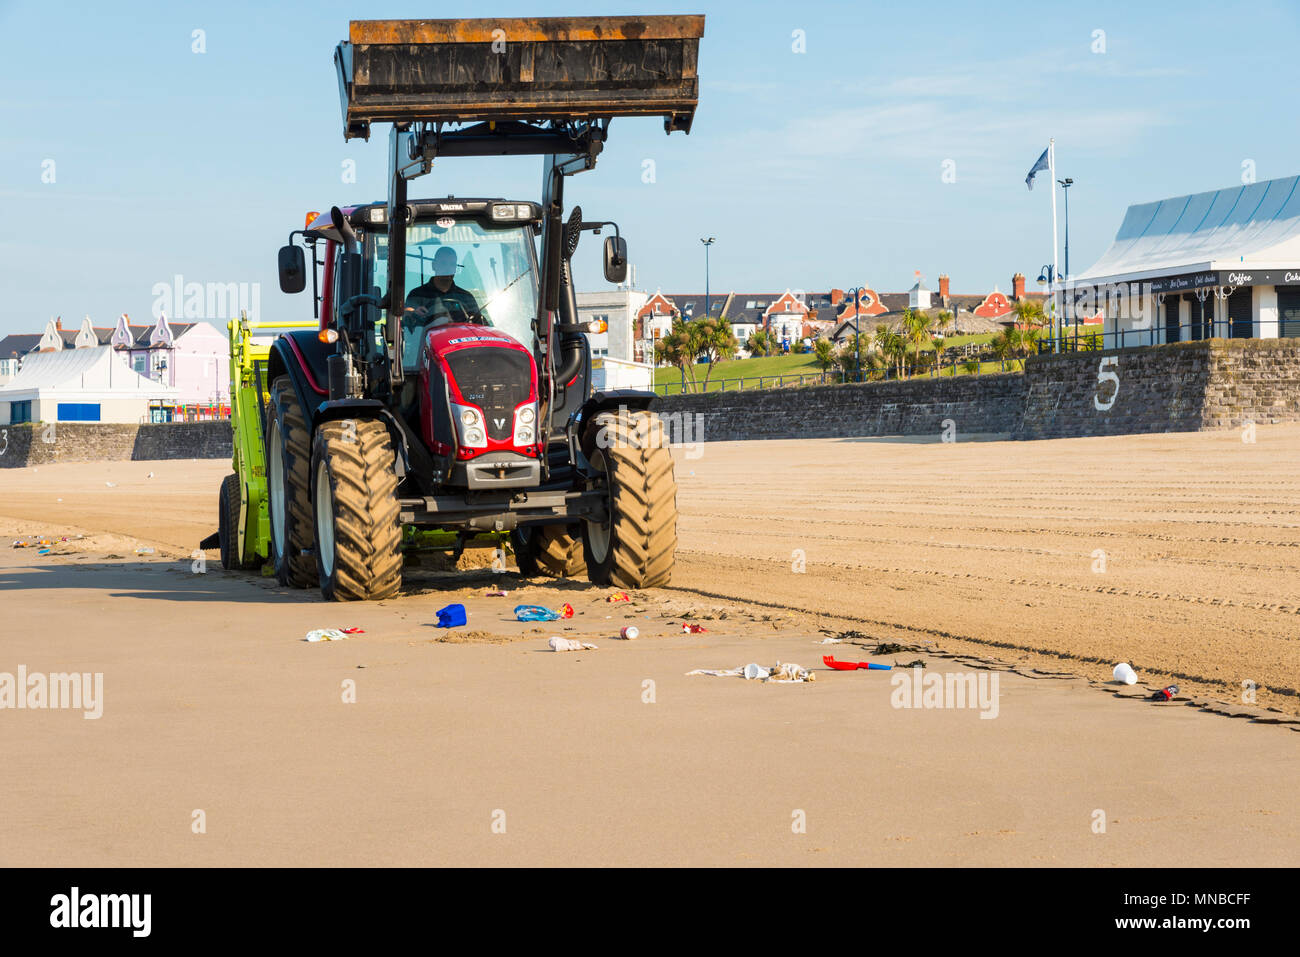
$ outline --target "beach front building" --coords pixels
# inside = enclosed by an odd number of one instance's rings
[[[646,292],[621,286],[610,290],[593,292],[580,292],[575,295],[579,322],[584,323],[599,320],[606,321],[607,332],[587,335],[593,360],[608,357],[632,362],[634,355],[634,329],[638,314],[649,298]]]
[[[159,420],[158,410],[176,405],[177,390],[141,376],[127,365],[122,355],[109,345],[32,353],[26,356],[18,373],[0,389],[0,426],[27,423],[93,422],[139,424]]]
[[[52,319],[41,333],[13,334],[0,339],[0,386],[11,380],[30,355],[109,346],[139,375],[174,391],[178,409],[220,409],[229,407],[229,347],[227,335],[207,322],[171,323],[162,315],[151,325],[134,325],[124,313],[112,327],[95,327],[87,316],[77,329],[64,328],[60,319]]]
[[[1300,337],[1300,177],[1288,177],[1130,206],[1110,248],[1088,271],[1067,280],[1063,292],[1066,315],[1102,313],[1106,348],[1146,345],[1212,338],[1259,338]]]

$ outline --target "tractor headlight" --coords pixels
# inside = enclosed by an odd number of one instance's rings
[[[494,220],[514,220],[517,216],[517,208],[515,204],[493,204],[491,215]]]
[[[535,440],[534,422],[537,414],[535,405],[530,404],[516,408],[514,420],[513,445],[518,446],[532,444]]]
[[[475,448],[486,448],[486,437],[483,418],[480,410],[474,407],[452,404],[451,411],[460,439],[461,446]]]

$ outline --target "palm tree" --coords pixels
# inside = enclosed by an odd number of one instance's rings
[[[1026,329],[1039,329],[1045,324],[1046,320],[1042,304],[1036,301],[1026,299],[1022,299],[1016,303],[1014,308],[1017,326]]]
[[[703,391],[707,392],[709,380],[716,362],[731,358],[736,352],[738,345],[730,324],[725,318],[705,317],[689,323],[696,348],[695,355],[704,357],[707,361],[706,375],[703,385]]]
[[[942,372],[942,361],[944,346],[944,339],[936,337],[931,340],[931,344],[934,352],[934,360],[937,374],[941,376]]]
[[[1013,330],[1009,329],[1004,329],[994,335],[989,344],[992,351],[999,361],[1001,371],[1005,371],[1007,357],[1014,354],[1014,348],[1011,334]]]
[[[1006,330],[1010,351],[1014,362],[1014,358],[1023,354],[1024,344],[1024,332],[1013,326]],[[1020,367],[1023,371],[1023,360]]]
[[[676,317],[668,333],[655,342],[655,358],[657,362],[665,362],[679,368],[683,393],[687,391],[687,376],[689,372],[692,387],[690,391],[694,391],[695,379],[693,367],[698,354],[697,343],[689,325]]]
[[[922,310],[909,308],[904,310],[902,321],[902,330],[906,340],[914,346],[914,372],[920,367],[920,354],[922,343],[929,342],[933,319]]]
[[[824,374],[835,365],[835,359],[834,346],[830,340],[820,337],[814,341],[812,351],[814,360]]]
[[[901,337],[884,323],[877,325],[871,340],[873,346],[897,368],[899,362],[899,353],[904,350]]]
[[[1037,345],[1040,335],[1040,328],[1030,327],[1019,332],[1020,348],[1023,356],[1026,358],[1032,353],[1037,353]],[[1024,359],[1022,359],[1022,370],[1024,367]]]
[[[775,350],[775,344],[769,331],[762,329],[756,329],[749,337],[747,341],[747,348],[751,355],[756,357],[772,355]]]

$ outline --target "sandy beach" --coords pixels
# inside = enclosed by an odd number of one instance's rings
[[[1023,442],[850,439],[706,444],[697,459],[678,454],[679,556],[672,587],[639,592],[624,606],[586,582],[525,581],[512,572],[412,570],[399,599],[341,606],[256,575],[223,572],[212,551],[196,567],[193,548],[212,531],[224,461],[126,462],[0,470],[0,671],[103,673],[103,717],[40,709],[0,711],[0,757],[10,774],[0,828],[0,863],[11,865],[431,864],[750,865],[1287,865],[1300,856],[1295,800],[1300,722],[1300,426],[1267,426],[1250,445],[1234,432]],[[891,672],[825,670],[822,655],[903,665],[920,658],[928,673],[997,677],[996,718],[973,708],[895,707]],[[816,668],[814,683],[776,684],[685,673],[780,661]],[[515,622],[514,604],[574,605],[574,619],[544,624]],[[437,608],[462,601],[470,624],[451,631],[434,628]],[[8,543],[35,533],[70,539],[43,555]],[[303,642],[311,628],[362,627],[346,642]],[[551,635],[592,641],[598,649],[558,655],[546,647]],[[1121,659],[1137,668],[1140,684],[1126,690],[1109,679]],[[1180,700],[1156,705],[1141,696],[1176,682]],[[641,629],[636,642],[614,637],[625,623]],[[895,654],[876,654],[880,641],[906,646]]]

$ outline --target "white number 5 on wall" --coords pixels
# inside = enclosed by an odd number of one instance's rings
[[[1110,356],[1101,359],[1098,372],[1098,387],[1094,395],[1094,406],[1099,411],[1109,411],[1113,406],[1119,391],[1120,380],[1117,372],[1118,362],[1118,356]],[[1113,388],[1109,390],[1109,396],[1103,400],[1102,395],[1106,390],[1104,385],[1109,382],[1113,383]]]

